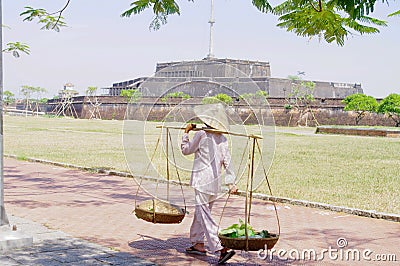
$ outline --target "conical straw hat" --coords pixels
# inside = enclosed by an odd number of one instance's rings
[[[215,129],[222,131],[229,131],[229,123],[227,115],[225,109],[224,105],[222,103],[219,103],[215,104],[211,104],[199,105],[194,107],[194,111],[197,117],[203,122],[207,125]]]

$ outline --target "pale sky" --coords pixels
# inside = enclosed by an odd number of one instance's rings
[[[210,1],[197,0],[193,3],[186,0],[179,1],[181,8],[181,16],[170,16],[167,24],[157,31],[148,31],[152,16],[150,11],[130,18],[121,18],[120,14],[129,7],[130,0],[113,1],[109,0],[73,0],[64,14],[68,27],[62,29],[59,33],[41,30],[36,22],[22,22],[20,15],[24,6],[41,7],[47,8],[51,12],[60,9],[67,0],[37,0],[33,1],[15,0],[3,0],[3,23],[12,29],[3,28],[3,44],[19,41],[28,44],[32,53],[16,59],[9,54],[4,54],[4,90],[9,90],[21,97],[19,90],[22,85],[39,86],[48,89],[47,97],[53,97],[68,81],[83,95],[88,86],[109,87],[112,83],[140,77],[154,75],[156,62],[199,60],[205,58],[208,52],[209,32]],[[400,16],[388,19],[385,15],[400,9],[400,3],[389,0],[389,5],[379,3],[376,8],[379,17],[388,21],[389,25],[378,34],[361,36],[355,35],[349,38],[343,47],[321,41],[315,38],[310,40],[276,27],[277,19],[274,15],[260,13],[249,1],[215,0],[214,53],[217,58],[227,58],[270,62],[272,77],[285,78],[290,75],[296,75],[298,71],[304,71],[306,80],[352,83],[361,83],[365,93],[381,99],[391,93],[400,93]]]

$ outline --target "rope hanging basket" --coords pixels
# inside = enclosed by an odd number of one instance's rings
[[[250,239],[242,238],[232,238],[219,234],[219,238],[221,241],[222,246],[223,246],[230,249],[238,250],[253,251],[257,251],[261,249],[272,249],[278,241],[279,239],[279,235],[275,234],[271,234],[270,237],[266,238],[248,238]]]
[[[184,209],[172,204],[158,200],[154,199],[148,200],[142,202],[138,205],[135,206],[135,214],[137,218],[142,219],[146,221],[154,223],[169,224],[177,224],[181,222],[185,216],[185,211]]]
[[[272,249],[279,240],[280,232],[280,224],[276,204],[272,202],[274,208],[278,229],[278,233],[270,233],[266,230],[256,233],[250,225],[251,210],[253,195],[252,196],[253,188],[253,180],[255,173],[255,152],[258,151],[264,176],[271,196],[272,193],[267,174],[267,172],[264,166],[262,152],[257,138],[253,136],[249,136],[249,142],[253,143],[249,149],[248,174],[246,187],[245,208],[245,218],[243,222],[240,218],[240,226],[235,224],[219,232],[218,236],[221,242],[221,245],[229,249],[249,251],[258,251],[262,249],[267,250]],[[221,215],[220,223],[229,199],[230,195],[229,193]],[[245,236],[243,236],[243,231],[245,232]]]
[[[166,147],[165,151],[166,161],[166,180],[162,182],[166,184],[166,192],[167,198],[165,202],[154,197],[150,200],[146,200],[136,205],[136,200],[138,196],[139,190],[142,186],[143,176],[146,176],[157,152],[162,133],[162,129],[161,128],[160,135],[157,140],[156,145],[146,169],[145,174],[141,176],[140,182],[136,192],[134,213],[136,217],[145,221],[153,223],[168,224],[176,224],[181,223],[186,213],[186,204],[181,181],[175,158],[173,146],[171,145],[172,141],[170,133],[168,129],[166,131]],[[183,208],[170,202],[169,196],[170,194],[170,170],[168,157],[168,153],[171,148],[173,164],[175,167],[176,173],[179,183],[181,189],[184,208]],[[156,183],[156,196],[158,193],[159,180]]]

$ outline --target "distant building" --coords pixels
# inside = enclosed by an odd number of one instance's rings
[[[74,89],[74,85],[71,83],[69,82],[65,84],[63,88],[65,90],[73,90]]]
[[[125,81],[114,83],[113,83],[112,87],[108,88],[101,88],[104,92],[103,91],[103,95],[114,96],[118,96],[120,95],[122,90],[135,89],[139,88],[139,86],[148,78],[146,77],[142,77],[140,78],[136,78],[132,80]]]
[[[142,92],[144,96],[160,96],[171,91],[181,91],[193,96],[212,96],[222,92],[232,96],[236,96],[241,94],[260,89],[267,92],[270,98],[285,98],[291,93],[292,85],[292,80],[283,78],[271,78],[270,62],[264,62],[245,60],[206,58],[205,59],[196,61],[188,61],[161,63],[157,63],[156,68],[156,74],[152,77],[142,77],[127,81],[115,83],[109,88],[103,88],[104,95],[119,96],[122,90],[131,89],[138,89]],[[361,84],[354,84],[333,82],[317,81],[313,81],[315,84],[314,97],[319,98],[344,98],[349,95],[357,93],[364,93]]]
[[[63,98],[67,97],[69,98],[75,96],[79,94],[74,88],[74,85],[71,83],[69,82],[65,84],[62,90],[59,90],[58,94],[59,98]]]

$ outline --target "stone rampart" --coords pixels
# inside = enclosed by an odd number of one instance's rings
[[[272,98],[268,100],[275,122],[276,126],[296,126],[300,125],[317,126],[316,120],[321,125],[355,125],[357,114],[354,112],[347,112],[343,110],[344,106],[341,102],[342,99],[326,98],[316,99],[311,106],[311,112],[303,113],[294,109],[284,109],[287,102],[285,98]],[[166,103],[159,100],[155,105],[155,98],[144,98],[141,102],[142,113],[147,113],[151,110],[148,120],[162,120],[178,103],[190,112],[195,105],[200,103],[202,98],[194,98],[184,101],[180,99],[171,99]],[[100,104],[96,107],[102,119],[109,119],[124,120],[127,108],[127,101],[124,97],[118,96],[98,96],[97,99]],[[74,97],[73,104],[79,118],[88,119],[94,110],[94,106],[90,104],[88,97]],[[359,125],[372,126],[394,126],[394,122],[382,114],[368,113],[359,123]],[[241,116],[245,117],[249,115],[246,109],[246,104],[242,100],[234,102],[233,108],[241,108]],[[46,109],[49,113],[60,104],[54,100],[49,102]],[[252,117],[246,120],[249,124],[258,122]],[[94,102],[94,98],[90,101]]]

